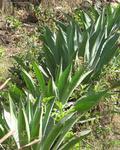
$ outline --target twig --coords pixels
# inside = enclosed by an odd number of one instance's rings
[[[19,149],[19,150],[23,150],[23,149],[31,146],[41,141],[39,140],[41,139],[36,139],[34,140],[28,144],[25,145],[20,148]]]
[[[11,79],[12,78],[8,78],[0,87],[0,90],[4,89],[7,84]]]
[[[0,144],[1,144],[8,138],[13,135],[14,131],[9,131],[4,137],[0,139]]]
[[[5,149],[2,145],[1,143],[0,146],[3,150],[5,150]]]

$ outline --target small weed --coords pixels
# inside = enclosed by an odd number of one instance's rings
[[[18,19],[13,16],[8,16],[6,19],[7,22],[10,28],[11,27],[13,29],[17,29],[21,27],[22,26],[22,22]]]

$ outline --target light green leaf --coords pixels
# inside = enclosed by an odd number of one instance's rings
[[[26,85],[28,89],[32,94],[34,96],[36,96],[36,90],[33,79],[31,77],[25,70],[22,70],[22,75],[26,84]]]
[[[46,86],[46,84],[43,76],[40,69],[39,70],[39,66],[35,63],[33,63],[33,68],[35,72],[36,76],[37,80],[38,78],[40,88],[41,90],[41,94],[42,92],[43,96],[46,96],[46,91],[47,93],[46,89],[47,91]]]

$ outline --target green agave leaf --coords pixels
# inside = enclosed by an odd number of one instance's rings
[[[98,34],[93,35],[94,37],[90,39],[90,42],[91,44],[93,44],[93,47],[91,47],[91,52],[90,57],[92,57],[88,60],[90,61],[88,67],[89,68],[95,69],[96,66],[98,61],[100,60],[100,56],[102,49],[102,47],[105,41],[104,36],[105,38],[104,30],[100,32],[95,32]],[[92,40],[96,41],[94,42],[95,43],[91,42]],[[94,38],[96,39],[93,39]]]
[[[5,131],[4,128],[0,122],[0,138],[1,138],[5,135]]]
[[[110,32],[111,28],[112,28],[114,19],[113,18],[113,7],[112,9],[111,5],[110,5],[106,7],[107,20],[108,28],[108,32]],[[110,16],[111,16],[111,17],[110,18]]]
[[[61,96],[62,95],[64,91],[67,87],[70,81],[71,77],[72,66],[70,65],[64,70],[65,71],[61,73],[59,77],[59,79],[56,84],[57,84],[57,86],[59,90],[59,96]]]
[[[43,141],[42,150],[50,149],[54,143],[55,141],[58,137],[62,131],[62,130],[64,126],[65,122],[73,116],[73,114],[70,114],[66,116],[59,122],[54,126],[53,127],[47,137],[46,136],[44,140],[43,138]]]
[[[120,28],[120,18],[119,14],[120,10],[120,6],[116,7],[118,8],[113,8],[112,6],[108,6],[107,9],[107,18],[108,28],[108,32],[109,34],[113,32],[115,29]],[[109,17],[110,16],[112,17]]]
[[[36,90],[33,79],[31,77],[25,70],[22,70],[22,75],[28,89],[30,91],[35,98],[36,95]]]
[[[15,106],[9,94],[9,100],[10,108],[10,112],[8,112],[8,111],[4,109],[4,117],[6,122],[8,126],[11,131],[14,131],[13,136],[14,139],[16,143],[18,148],[20,147],[20,145],[18,141],[19,141],[18,132],[17,124],[16,111]]]
[[[52,95],[54,99],[54,95],[56,97],[58,97],[58,89],[55,83],[53,78],[52,78],[48,81],[47,92],[47,97],[52,97]]]
[[[1,113],[0,118],[0,140],[7,132],[6,131],[5,124],[5,120],[3,116],[4,114]],[[4,106],[3,107],[4,109]]]
[[[91,130],[87,130],[80,132],[80,136],[79,134],[80,137],[74,137],[71,139],[60,148],[58,149],[61,150],[68,150],[74,147],[75,145],[76,144],[85,136],[91,132]]]
[[[75,31],[75,23],[71,22],[70,23],[70,24],[68,28],[67,29],[67,34],[68,32],[67,37],[67,42],[68,48],[69,52],[68,50],[69,57],[73,54],[75,49],[74,50],[74,45]]]
[[[10,95],[10,96],[14,101],[18,103],[19,101],[19,99],[23,98],[24,100],[25,96],[25,93],[19,88],[15,85],[11,87],[9,91]]]
[[[27,139],[29,143],[30,141],[30,130],[29,123],[26,112],[23,106],[22,105],[23,109],[22,109],[25,122],[26,131],[27,135]]]
[[[33,117],[33,106],[31,100],[30,101],[29,96],[28,94],[27,100],[26,109],[26,114],[28,119],[29,125]]]
[[[92,36],[90,37],[90,41],[89,42],[90,42],[90,53],[93,53],[91,54],[91,58],[92,58],[92,56],[94,55],[94,51],[96,51],[96,49],[98,49],[99,46],[101,42],[102,39],[101,39],[105,33],[104,33],[105,32],[104,29],[105,27],[100,29],[100,30],[98,30],[92,34]],[[93,54],[93,55],[92,54]]]
[[[89,110],[94,106],[97,105],[101,98],[106,95],[107,91],[108,90],[96,93],[93,93],[90,95],[80,98],[75,104],[73,108],[73,111],[77,111],[81,113],[83,113]]]
[[[81,84],[79,83],[82,83],[85,79],[92,71],[93,70],[88,71],[85,73],[83,68],[82,68],[78,70],[72,78],[70,82],[64,91],[65,92],[61,95],[60,100],[64,105],[68,100],[71,95],[76,87],[79,85]]]
[[[43,93],[43,96],[46,96],[47,88],[46,90],[46,85],[43,74],[42,75],[40,68],[39,70],[39,66],[35,63],[33,63],[33,68],[37,78],[39,82],[40,90],[41,88],[41,93]]]
[[[82,43],[81,41],[80,46],[78,50],[79,52],[78,51],[79,56],[82,56],[83,57],[86,50],[89,46],[88,43],[89,35],[86,31],[82,33]]]
[[[31,122],[31,140],[37,139],[39,137],[41,141],[42,135],[42,120],[43,110],[42,106],[37,106],[35,111],[34,114],[33,118]]]
[[[53,128],[46,139],[44,139],[42,149],[43,150],[49,149],[48,150],[50,149],[57,138],[62,130],[62,128],[63,124],[58,124],[58,125],[54,127],[54,130]]]
[[[46,133],[47,126],[49,122],[50,116],[51,115],[54,104],[54,100],[51,101],[53,102],[51,102],[47,105],[45,115],[43,121],[43,127],[42,132],[44,136],[48,133]]]
[[[50,132],[55,125],[55,121],[53,117],[50,116],[49,122],[48,122],[45,135],[44,138],[46,138],[50,133]],[[41,141],[42,141],[42,140],[41,139]],[[41,145],[42,145],[42,144],[41,143]]]
[[[51,78],[48,82],[47,91],[47,97],[50,97],[54,95],[52,87],[52,80]]]
[[[101,28],[100,24],[102,19],[102,15],[100,15],[96,21],[94,27],[94,32],[95,32]]]
[[[27,132],[26,134],[27,130],[26,132],[26,126],[24,117],[23,110],[25,108],[22,108],[22,104],[21,103],[19,108],[18,115],[18,130],[19,140],[20,146],[22,146],[26,144],[27,142],[28,144]]]
[[[60,65],[61,61],[61,58],[63,63],[62,66],[63,64],[63,69],[65,69],[65,68],[68,64],[68,60],[69,62],[68,58],[68,54],[67,41],[66,33],[64,33],[64,32],[60,27],[57,34],[56,45],[56,49],[58,54],[59,54],[57,59],[56,57],[56,59],[58,63],[56,64]]]
[[[103,45],[101,54],[100,59],[96,68],[98,69],[96,70],[101,70],[104,65],[107,64],[108,64],[108,63],[114,55],[116,51],[118,46],[117,47],[117,42],[119,35],[120,34],[115,34],[113,35],[108,39],[106,41]]]
[[[89,62],[90,56],[90,45],[89,47],[90,43],[89,42],[90,38],[88,33],[87,35],[88,39],[87,37],[86,42],[84,46],[85,50],[84,51],[84,60],[87,64]]]
[[[42,123],[43,119],[43,106],[41,106],[41,108],[40,112],[41,110],[40,115],[40,122],[39,133],[39,137],[42,142],[42,136],[43,138],[42,134],[43,135],[42,131],[43,127],[43,121]]]
[[[45,115],[43,121],[43,127],[42,132],[44,137],[46,134],[47,124],[48,126],[49,121],[53,108],[55,101],[57,97],[57,90],[53,79],[49,81],[48,88],[48,97],[54,96],[53,97],[52,99],[51,97],[51,99],[48,103],[46,107],[46,110]]]
[[[55,33],[51,32],[51,30],[46,26],[44,29],[45,31],[43,35],[41,35],[41,40],[52,50],[56,49],[55,48],[54,34]]]
[[[56,70],[56,74],[55,83],[58,83],[59,79],[61,76],[63,72],[63,68],[62,63],[63,63],[61,58],[61,62],[59,66],[57,72]]]
[[[65,121],[63,128],[62,126],[62,131],[60,135],[57,140],[57,141],[54,146],[53,149],[54,150],[59,149],[59,147],[62,143],[65,137],[65,136],[67,133],[75,123],[79,120],[81,116],[77,116],[76,114],[70,118],[69,119]]]
[[[60,29],[61,27],[63,31],[66,32],[67,28],[67,25],[62,22],[58,20],[55,20],[56,24]]]
[[[30,142],[30,131],[29,122],[27,116],[26,111],[23,104],[21,103],[19,108],[18,117],[18,128],[19,138],[20,146],[22,146]]]
[[[106,12],[104,7],[101,14],[101,21],[100,22],[101,28],[105,27],[106,23],[106,16],[105,18]]]
[[[74,37],[74,50],[77,54],[78,53],[79,47],[82,40],[82,32],[79,25],[75,22],[74,25],[75,23],[75,31],[73,39]],[[73,20],[73,22],[74,22],[74,21]]]
[[[55,73],[57,66],[58,63],[57,63],[54,55],[50,48],[46,45],[45,45],[43,49],[43,50],[45,53],[44,52],[45,62],[45,66],[46,64],[50,72],[53,76],[54,78],[55,74]]]
[[[87,13],[83,12],[83,17],[85,25],[85,27],[86,29],[90,27],[91,23],[91,19]]]

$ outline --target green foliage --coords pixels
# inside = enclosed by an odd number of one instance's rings
[[[8,22],[10,27],[13,29],[17,29],[21,27],[22,26],[22,22],[18,19],[13,16],[10,16],[6,18],[7,22]]]
[[[98,104],[100,100],[110,94],[108,89],[100,90],[99,86],[95,87],[96,91],[90,88],[90,79],[95,79],[92,81],[95,81],[104,66],[109,63],[113,55],[117,54],[119,33],[118,32],[120,21],[119,15],[120,7],[114,9],[109,6],[105,8],[99,14],[96,10],[92,10],[94,14],[90,15],[85,12],[82,12],[82,29],[74,19],[70,18],[70,21],[66,23],[56,21],[57,27],[57,31],[53,32],[47,27],[45,27],[45,31],[41,38],[43,42],[42,54],[42,58],[38,63],[34,62],[32,63],[28,62],[29,66],[18,57],[15,58],[20,67],[20,75],[23,87],[11,86],[8,92],[8,105],[2,103],[2,114],[0,117],[0,139],[10,130],[14,132],[10,139],[4,142],[9,143],[16,149],[20,149],[49,150],[51,149],[56,150],[67,150],[73,147],[86,135],[91,131],[89,130],[80,132],[79,136],[74,133],[68,139],[68,133],[71,133],[74,126],[89,110]],[[77,87],[84,84],[87,88],[83,93],[78,95],[71,105],[69,105],[69,101]],[[110,89],[115,88],[120,82],[110,87]],[[83,122],[91,121],[91,119],[83,120]],[[78,67],[75,66],[77,63]]]
[[[33,64],[34,69],[35,71],[36,77],[38,80],[38,85],[35,84],[34,81],[30,75],[24,70],[22,71],[22,75],[27,87],[27,90],[24,90],[25,95],[19,96],[22,94],[19,89],[14,89],[14,95],[16,92],[17,94],[19,103],[19,107],[16,107],[14,101],[16,101],[10,93],[9,100],[9,104],[10,108],[6,110],[6,107],[4,107],[3,120],[2,118],[3,122],[5,120],[7,124],[8,128],[8,130],[15,131],[13,135],[14,140],[16,144],[17,148],[23,147],[28,144],[37,139],[39,139],[37,143],[33,145],[31,145],[31,148],[38,149],[44,149],[42,150],[51,149],[67,149],[70,145],[73,146],[79,141],[82,137],[83,136],[89,133],[89,131],[84,131],[86,132],[81,133],[80,137],[75,137],[71,139],[65,143],[63,142],[66,136],[66,135],[73,126],[81,117],[86,111],[90,110],[90,108],[94,106],[106,92],[106,91],[98,93],[92,93],[92,96],[88,95],[86,98],[82,98],[79,100],[77,100],[75,104],[68,110],[66,110],[66,114],[57,121],[53,117],[52,113],[56,107],[55,103],[60,100],[58,96],[59,90],[59,86],[57,86],[53,79],[48,80],[48,85],[45,84],[45,80],[44,77],[37,64]],[[64,104],[61,108],[65,110],[65,106]],[[76,83],[76,80],[71,81]],[[61,76],[66,72],[63,72]],[[69,93],[68,95],[68,100],[69,98]],[[78,82],[79,84],[79,80],[78,78]],[[55,113],[59,113],[59,111]],[[93,101],[94,98],[94,103]],[[92,104],[91,102],[92,99]]]
[[[55,21],[56,23],[57,29],[54,33],[48,26],[43,27],[44,31],[42,35],[41,33],[40,39],[43,41],[43,45],[42,49],[43,50],[39,49],[40,53],[38,57],[38,53],[37,51],[37,56],[32,53],[27,56],[22,58],[16,57],[15,60],[17,61],[18,65],[16,68],[10,69],[13,74],[17,73],[20,77],[20,72],[21,66],[28,70],[28,71],[31,70],[30,62],[31,62],[36,59],[44,69],[44,70],[49,76],[53,76],[54,80],[56,80],[57,73],[61,64],[63,71],[69,64],[82,67],[81,66],[87,70],[92,70],[91,74],[84,80],[84,84],[91,80],[95,80],[98,78],[101,71],[104,67],[104,66],[108,64],[112,57],[114,56],[118,49],[118,43],[119,33],[118,31],[120,27],[120,21],[118,13],[119,13],[120,7],[114,8],[111,7],[111,6],[107,6],[100,12],[94,8],[91,8],[92,13],[85,12],[80,10],[80,15],[78,15],[78,21],[79,21],[79,17],[80,18],[83,25],[81,26],[78,24],[80,23],[76,21],[77,20],[67,16],[68,20],[66,23],[61,22],[59,21]],[[77,68],[73,68],[74,71]],[[28,59],[28,57],[30,58],[32,59]],[[29,56],[32,55],[32,57]],[[113,19],[108,19],[111,18]]]
[[[96,16],[95,18],[83,11],[79,13],[81,13],[80,17],[82,17],[81,20],[84,26],[83,30],[81,28],[75,20],[68,17],[69,20],[68,23],[57,22],[57,28],[58,28],[56,32],[52,32],[48,27],[45,27],[44,31],[45,30],[43,35],[41,35],[41,39],[43,42],[43,54],[44,58],[42,62],[44,68],[48,68],[50,73],[55,78],[58,67],[62,64],[63,71],[69,64],[74,63],[77,61],[77,57],[82,58],[82,62],[78,64],[83,66],[92,70],[94,70],[93,71],[89,78],[92,77],[96,78],[104,66],[104,65],[108,64],[111,59],[116,52],[118,48],[118,41],[119,35],[118,31],[120,27],[120,19],[119,15],[120,7],[114,9],[110,6],[103,8],[102,12],[99,14],[93,7],[94,16]]]

